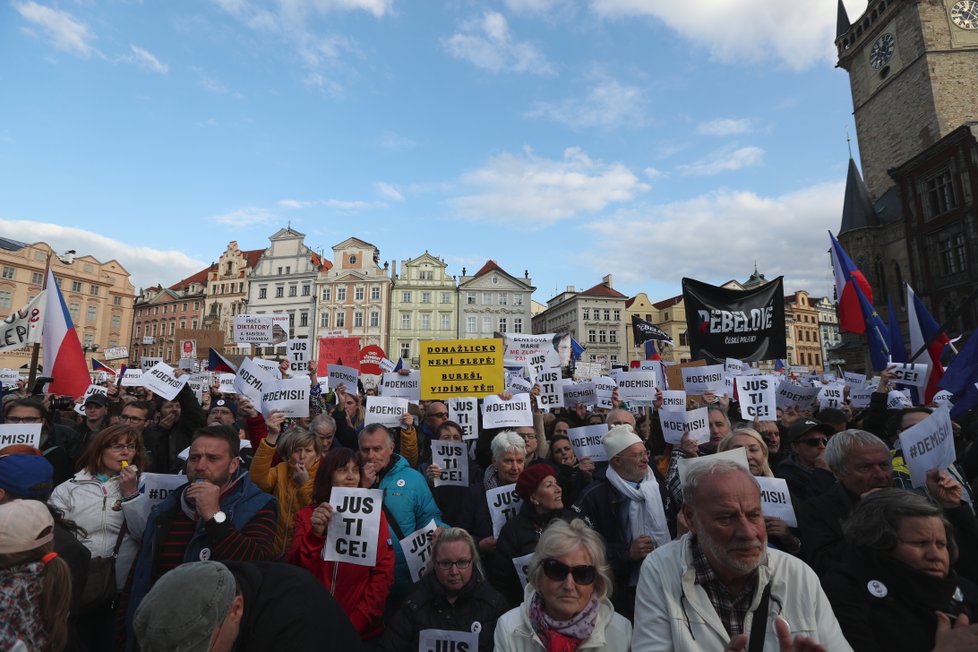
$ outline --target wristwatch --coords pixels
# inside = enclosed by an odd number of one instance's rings
[[[207,522],[206,524],[223,524],[227,518],[226,514],[222,511],[217,511]]]

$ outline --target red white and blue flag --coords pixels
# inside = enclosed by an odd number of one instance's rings
[[[237,373],[237,366],[224,356],[213,348],[209,348],[209,352],[208,369],[213,372],[232,373]]]
[[[871,287],[864,275],[855,265],[836,238],[830,233],[832,247],[831,251],[838,305],[839,324],[842,329],[852,333],[864,334],[866,330],[865,316],[861,307],[859,298],[855,289],[857,285],[870,305],[874,302]]]
[[[75,397],[83,396],[91,380],[84,354],[65,302],[52,271],[48,270],[47,292],[42,337],[44,374],[55,379],[48,385],[48,391],[54,394]]]
[[[106,364],[92,357],[92,371],[103,371],[114,375],[116,373],[114,369]]]
[[[938,384],[945,371],[941,363],[941,356],[945,347],[951,342],[948,335],[944,332],[918,296],[914,292],[908,283],[907,287],[908,297],[908,326],[911,349],[914,354],[929,342],[927,349],[911,362],[920,362],[928,364],[930,369],[928,380],[924,393],[924,404],[929,403],[935,394],[939,391]]]

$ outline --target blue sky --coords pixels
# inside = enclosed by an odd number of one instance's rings
[[[847,160],[846,131],[854,135],[847,75],[834,67],[835,1],[764,0],[524,0],[421,2],[397,0],[14,1],[0,6],[0,235],[120,260],[138,286],[175,282],[215,260],[233,238],[245,249],[265,248],[270,235],[290,222],[313,248],[326,250],[352,235],[378,245],[383,260],[411,258],[427,250],[447,260],[451,274],[475,270],[491,257],[516,276],[528,269],[543,303],[568,284],[586,289],[611,272],[617,289],[628,295],[644,291],[655,301],[679,293],[682,275],[717,283],[747,276],[756,264],[769,278],[784,274],[787,290],[829,291],[828,229],[839,228]],[[853,19],[865,9],[866,0],[845,0]]]

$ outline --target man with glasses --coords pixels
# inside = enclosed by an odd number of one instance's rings
[[[41,436],[38,448],[54,469],[54,482],[55,486],[71,478],[74,473],[74,462],[61,444],[74,432],[67,426],[56,425],[53,429],[44,417],[45,411],[45,405],[39,400],[32,397],[15,399],[8,401],[4,404],[4,422],[8,424],[41,424]]]
[[[829,470],[824,458],[827,442],[836,433],[832,427],[810,418],[803,417],[795,421],[790,428],[788,434],[791,450],[790,455],[774,469],[775,476],[785,479],[789,490],[795,501],[802,503],[831,489],[835,482],[835,478]]]
[[[601,440],[610,463],[605,477],[594,481],[583,490],[572,510],[586,520],[590,526],[604,537],[609,564],[613,573],[615,589],[611,598],[617,612],[630,619],[633,615],[636,587],[642,562],[649,553],[670,541],[675,532],[675,509],[664,480],[650,464],[648,452],[639,436],[627,424],[612,427]]]

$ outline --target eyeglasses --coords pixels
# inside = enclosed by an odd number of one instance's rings
[[[453,566],[461,570],[465,570],[471,565],[472,561],[471,559],[461,559],[456,561],[446,560],[440,560],[435,562],[435,565],[442,570],[450,570]]]
[[[799,442],[808,446],[813,447],[823,447],[827,445],[827,438],[811,438],[799,440]]]
[[[40,423],[43,421],[43,417],[13,417],[9,416],[4,419],[4,423],[13,424],[31,424]]]
[[[136,416],[123,414],[119,416],[119,420],[123,422],[132,422],[136,423],[144,421],[147,419]]]
[[[447,412],[434,412],[426,415],[426,416],[435,418],[448,419],[449,415]]]
[[[537,438],[536,437],[536,433],[534,432],[530,432],[532,433],[516,433],[520,436],[525,440],[529,440]]]
[[[650,457],[648,451],[643,451],[641,452],[632,453],[624,454],[626,453],[621,453],[615,457],[631,459],[638,461],[644,460],[648,460]]]
[[[107,447],[114,452],[133,451],[137,450],[137,445],[134,443],[130,443],[126,444],[116,443]]]
[[[589,585],[593,583],[596,577],[596,568],[592,565],[582,565],[570,567],[563,563],[555,559],[548,559],[543,562],[543,571],[545,576],[549,579],[556,582],[564,582],[569,574],[571,575],[575,584],[580,585]]]

